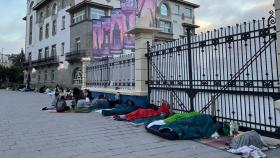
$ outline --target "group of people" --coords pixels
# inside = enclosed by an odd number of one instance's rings
[[[110,103],[118,103],[120,98],[119,99],[120,95],[121,94],[117,93],[114,100],[110,100],[103,94],[98,97],[98,98],[94,99],[91,94],[89,89],[86,89],[82,90],[76,87],[71,90],[64,90],[61,86],[57,85],[54,90],[54,92],[51,92],[52,98],[52,100],[50,105],[51,106],[42,108],[42,110],[55,110],[58,112],[66,112],[72,110],[75,112],[89,112],[94,109],[105,108],[111,108]],[[68,100],[72,100],[71,104],[69,107],[66,102]]]

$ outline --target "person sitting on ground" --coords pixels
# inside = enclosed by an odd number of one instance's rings
[[[81,99],[85,99],[85,97],[82,91],[83,90],[78,89],[80,88],[75,87],[74,89],[73,87],[73,94],[74,102],[73,100],[71,107],[72,105],[72,109],[75,109],[76,105],[77,105],[79,100]]]
[[[45,85],[39,88],[39,93],[44,93],[46,89],[46,86]]]
[[[77,108],[80,107],[90,107],[92,102],[93,98],[90,91],[88,89],[84,89],[83,94],[85,97],[85,99],[82,99],[78,100],[77,104]]]
[[[56,91],[52,97],[52,99],[50,107],[45,107],[41,109],[43,110],[54,110],[57,103],[59,99],[59,93],[57,90],[57,93]]]
[[[55,107],[57,112],[66,112],[70,110],[70,107],[66,105],[68,104],[66,102],[64,96],[61,96],[58,101]]]

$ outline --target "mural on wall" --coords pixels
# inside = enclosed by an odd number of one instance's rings
[[[156,12],[157,4],[157,0],[138,0],[137,2],[138,14],[139,18],[143,18],[145,23],[146,22],[147,22],[149,27],[156,27]]]
[[[100,56],[101,45],[102,33],[101,21],[99,20],[95,20],[97,19],[93,20],[92,28],[93,36],[93,56]]]
[[[123,16],[123,20],[124,32],[126,32],[132,28],[136,25],[136,9],[135,0],[121,0],[120,3]],[[123,44],[124,42],[123,47],[127,49],[131,49],[135,48],[135,37],[133,35],[125,33],[124,35]]]
[[[111,50],[111,54],[120,54],[122,53],[123,43],[123,35],[124,33],[122,19],[122,11],[119,7],[118,9],[115,9],[111,10]]]
[[[107,16],[105,16],[101,18],[102,32],[102,37],[100,41],[102,41],[101,48],[101,53],[100,51],[101,56],[110,56],[110,52],[111,46],[110,41],[111,43],[111,17]]]
[[[135,0],[120,0],[120,4],[121,8],[116,8],[111,10],[111,16],[104,16],[99,20],[93,19],[93,26],[92,24],[93,30],[93,57],[105,57],[123,53],[123,49],[135,49],[135,39],[134,35],[129,34],[125,33],[136,25],[136,5]]]

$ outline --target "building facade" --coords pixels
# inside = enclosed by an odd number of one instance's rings
[[[6,67],[10,67],[11,65],[11,61],[9,60],[9,56],[5,54],[1,53],[0,54],[0,65]]]
[[[120,0],[27,0],[27,13],[24,19],[26,22],[25,65],[25,82],[30,75],[30,81],[33,86],[38,87],[44,85],[53,87],[57,84],[70,88],[78,86],[81,86],[82,74],[82,66],[81,59],[84,57],[90,57],[92,52],[93,35],[92,34],[92,19],[99,19],[103,16],[110,16],[111,9],[116,8],[120,8]],[[193,25],[195,24],[194,13],[194,9],[199,7],[198,5],[181,0],[157,0],[156,19],[156,26],[162,30],[162,31],[155,36],[155,41],[170,41],[184,36],[186,32],[186,26]]]

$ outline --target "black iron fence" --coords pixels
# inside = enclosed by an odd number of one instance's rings
[[[117,87],[123,89],[134,89],[135,85],[135,55],[136,54],[132,53],[131,54],[123,55],[113,58],[104,58],[99,61],[97,61],[90,65],[86,68],[86,86],[89,87],[103,88],[106,87]]]
[[[152,46],[148,46],[148,52],[149,82],[149,90],[150,102],[156,104],[162,100],[166,100],[172,103],[174,109],[178,111],[198,111],[216,116],[221,121],[236,121],[240,123],[241,127],[246,130],[253,129],[258,131],[263,134],[280,137],[280,113],[275,107],[275,100],[280,99],[278,60],[276,48],[276,32],[275,19],[272,12],[270,12],[271,16],[267,19],[255,20],[251,22],[239,24],[218,29],[197,35],[191,36],[190,33],[191,28],[188,29],[188,36],[183,39],[179,39],[173,42]]]

